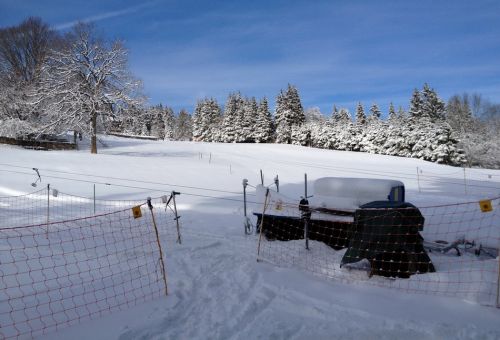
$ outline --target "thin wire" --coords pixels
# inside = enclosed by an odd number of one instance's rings
[[[402,179],[408,179],[415,180],[414,175],[410,176],[406,173],[399,172],[379,171],[368,171],[355,168],[341,167],[332,167],[330,166],[299,162],[279,161],[271,160],[276,163],[299,165],[306,165],[310,167],[324,169],[328,169],[352,173],[367,174],[371,175],[388,174],[393,175],[393,178]],[[134,180],[136,182],[159,185],[172,186],[192,189],[218,192],[234,194],[240,194],[240,192],[228,191],[216,189],[181,185],[157,182]],[[129,179],[124,178],[96,175],[47,169],[38,168],[44,171],[91,177],[118,180],[129,181]],[[444,181],[440,179],[444,176],[434,175],[428,175],[421,173],[421,177],[438,178],[440,183],[458,185],[463,185],[462,181],[457,182],[453,181]],[[488,185],[489,186],[474,184],[468,184],[469,187],[485,188],[492,189],[500,189],[500,187]],[[4,163],[0,163],[0,166],[4,166],[27,169],[31,169],[33,168]],[[477,182],[491,183],[493,181],[473,180]],[[421,181],[431,182],[431,180],[426,180],[425,178],[421,178]],[[50,177],[49,175],[45,175],[45,177]],[[55,179],[59,177],[51,177]],[[90,183],[95,183],[93,182],[86,181]],[[252,158],[256,159],[258,158],[252,157]]]
[[[164,190],[160,190],[146,187],[135,186],[119,184],[101,182],[85,180],[69,178],[57,176],[45,175],[44,177],[59,179],[73,181],[88,183],[95,184],[100,184],[104,185],[120,187],[136,189],[147,190],[154,192],[165,192]],[[243,199],[235,199],[206,195],[189,193],[187,192],[182,192],[182,194],[187,195],[201,197],[218,199],[223,200],[243,202]],[[15,174],[33,175],[30,173],[23,172],[8,170],[0,169],[0,172],[17,173]],[[256,202],[246,201],[252,203],[258,203]],[[240,194],[242,193],[237,193]]]
[[[310,168],[314,168],[330,170],[334,170],[342,172],[356,173],[363,174],[374,175],[389,174],[393,176],[393,178],[404,179],[410,179],[414,180],[415,176],[408,173],[403,172],[383,171],[369,171],[357,168],[341,167],[336,167],[320,164],[316,164],[308,162],[300,162],[282,161],[278,161],[273,159],[272,162],[280,164],[293,165],[299,165],[306,166]],[[422,174],[421,177],[440,178],[446,178],[445,176],[433,175],[428,175]],[[498,187],[475,185],[471,184],[467,186],[474,187],[489,188],[498,189]],[[440,181],[442,183],[461,185],[464,183],[460,182]],[[490,183],[493,181],[481,180],[473,180],[479,182]],[[258,160],[264,160],[259,158],[250,156],[249,158],[252,158]],[[422,181],[430,181],[424,179]]]
[[[190,186],[175,184],[166,183],[149,181],[138,180],[134,180],[134,182],[159,185],[172,186],[184,188],[194,189],[208,191],[236,194],[241,194],[237,192],[209,188]],[[76,172],[62,171],[43,168],[38,168],[38,170],[65,174],[99,178],[115,180],[130,181],[130,179],[125,178],[97,175],[81,173]],[[26,169],[33,169],[30,167],[21,166],[4,163],[0,163],[0,166],[4,166],[11,167]],[[44,177],[48,177],[46,174]]]

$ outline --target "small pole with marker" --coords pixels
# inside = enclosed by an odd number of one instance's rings
[[[244,215],[246,218],[247,214],[246,197],[246,188],[248,184],[248,179],[243,179],[242,183],[243,187],[244,209]]]
[[[153,206],[151,202],[151,198],[149,196],[147,199],[147,205],[151,213],[152,220],[156,237],[159,253],[159,259],[160,267],[163,278],[165,289],[165,295],[168,295],[168,290],[166,274],[165,265],[163,257],[163,251],[161,245],[159,234],[155,218],[153,211]]]
[[[172,191],[172,195],[174,207],[174,212],[175,216],[176,226],[178,237],[177,242],[180,244],[182,244],[181,234],[180,231],[180,227],[179,222],[180,216],[178,216],[178,213],[176,205],[176,198],[175,200],[176,195],[180,195],[180,193],[175,191]]]
[[[252,232],[252,226],[248,217],[247,216],[247,205],[246,188],[248,185],[248,181],[247,179],[243,179],[242,184],[243,184],[244,212],[244,231],[246,235],[250,235]]]
[[[301,211],[301,218],[303,219],[304,223],[304,231],[305,247],[308,251],[309,249],[309,222],[311,214],[309,208],[308,196],[307,183],[307,173],[304,174],[305,188],[304,197],[301,201],[299,207]]]

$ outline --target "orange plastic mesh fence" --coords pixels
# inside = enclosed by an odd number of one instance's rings
[[[365,209],[354,214],[314,210],[310,210],[311,216],[301,215],[297,205],[280,202],[280,214],[270,214],[258,215],[259,230],[262,234],[258,248],[258,259],[283,267],[293,267],[342,282],[365,284],[399,289],[408,292],[454,296],[475,301],[485,305],[495,305],[497,301],[499,273],[498,252],[500,241],[500,198],[492,200],[493,211],[482,212],[478,202],[416,208],[387,209],[383,208]],[[266,209],[272,213],[278,210]],[[306,245],[306,228],[308,233]]]
[[[0,338],[29,338],[52,332],[61,328],[164,296],[165,290],[160,264],[160,253],[152,221],[151,213],[144,201],[141,207],[142,217],[134,218],[131,207],[88,217],[74,218],[70,220],[24,226],[0,227]],[[174,215],[157,199],[153,204],[156,221],[163,242],[175,241],[177,237]],[[69,211],[77,216],[85,215],[86,211],[74,209],[80,205],[75,204]],[[32,202],[36,202],[37,193],[30,196]],[[118,210],[114,204],[107,208]],[[54,218],[59,216],[54,212]]]

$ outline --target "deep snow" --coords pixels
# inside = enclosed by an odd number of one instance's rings
[[[157,196],[175,189],[182,193],[178,198],[178,208],[182,217],[183,244],[167,243],[166,259],[170,293],[168,297],[47,335],[46,339],[89,338],[101,339],[172,338],[354,338],[500,338],[500,310],[455,298],[410,294],[383,288],[344,284],[319,278],[298,270],[280,268],[261,262],[257,264],[255,236],[243,236],[241,181],[246,177],[253,186],[260,182],[259,168],[264,171],[266,185],[271,184],[275,175],[280,174],[280,193],[296,199],[303,193],[303,177],[306,172],[311,183],[317,178],[330,176],[383,178],[403,181],[407,191],[407,200],[419,206],[471,201],[500,195],[500,171],[481,169],[466,169],[464,186],[464,170],[412,159],[357,153],[322,150],[287,145],[223,144],[184,142],[162,142],[103,137],[107,147],[101,147],[98,155],[90,155],[85,147],[80,151],[34,151],[0,145],[0,196],[14,195],[34,191],[30,184],[36,179],[32,167],[39,168],[43,183],[64,192],[88,197],[92,196],[94,182],[98,199],[143,199],[148,196]]]

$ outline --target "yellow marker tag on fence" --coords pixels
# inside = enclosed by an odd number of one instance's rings
[[[136,206],[132,208],[133,217],[137,219],[138,218],[142,217],[142,215],[141,206]]]
[[[493,210],[492,204],[491,200],[481,200],[483,201],[479,201],[480,208],[482,212],[489,212]]]

